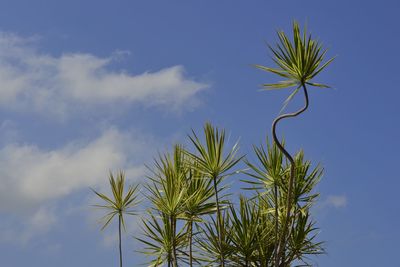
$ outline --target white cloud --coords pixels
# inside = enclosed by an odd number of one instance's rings
[[[134,105],[145,107],[161,107],[171,110],[191,107],[198,102],[198,93],[208,87],[206,83],[197,82],[187,77],[183,66],[178,65],[151,72],[134,75],[111,67],[111,63],[127,55],[125,51],[117,51],[109,57],[102,58],[91,54],[72,53],[55,56],[39,52],[36,48],[37,38],[23,38],[19,36],[0,32],[0,109],[29,113],[34,112],[57,118],[63,118],[73,115],[83,116],[86,111],[101,112]],[[124,133],[114,128],[109,128],[96,139],[89,141],[80,140],[70,142],[57,149],[46,150],[34,144],[22,143],[15,124],[11,121],[4,121],[0,126],[0,220],[0,241],[26,243],[37,236],[48,232],[59,222],[61,217],[69,216],[68,212],[58,209],[60,203],[75,193],[93,187],[104,189],[106,184],[109,170],[124,169],[128,179],[137,180],[144,176],[145,169],[143,161],[151,157],[156,147],[155,141],[136,133]]]
[[[102,104],[140,104],[144,106],[162,106],[174,109],[189,106],[196,103],[196,97],[198,92],[208,87],[206,83],[201,83],[185,77],[184,67],[179,65],[165,68],[155,72],[147,72],[136,75],[129,74],[128,72],[111,70],[109,64],[127,53],[118,52],[105,59],[89,54],[76,53],[64,54],[58,57],[39,53],[35,48],[32,40],[22,38],[12,34],[0,33],[0,83],[2,87],[0,94],[0,106],[20,110],[31,110],[64,117],[74,110],[85,108],[92,108]]]
[[[331,195],[327,197],[326,201],[326,205],[335,207],[336,208],[342,208],[347,206],[347,197],[344,195]]]
[[[104,189],[108,183],[107,176],[110,170],[125,170],[127,178],[130,182],[139,181],[144,177],[145,169],[142,161],[150,157],[153,151],[154,141],[149,138],[147,140],[137,134],[119,132],[116,128],[110,128],[102,133],[98,138],[88,142],[75,141],[55,150],[45,151],[33,145],[25,145],[11,144],[0,149],[0,241],[7,242],[25,244],[34,238],[48,232],[59,221],[59,217],[69,216],[68,211],[60,211],[56,208],[59,202],[67,198],[72,194],[81,190],[89,191],[89,187]],[[89,205],[87,202],[82,205]]]
[[[45,202],[64,197],[83,188],[93,187],[107,181],[106,177],[109,170],[125,169],[128,177],[138,178],[144,173],[144,167],[140,164],[134,166],[130,160],[134,154],[139,155],[147,148],[145,142],[136,137],[136,141],[131,135],[122,133],[115,129],[109,129],[98,138],[86,144],[79,142],[72,142],[57,150],[45,151],[33,145],[20,145],[14,144],[8,145],[0,150],[0,211],[15,211],[37,206]]]

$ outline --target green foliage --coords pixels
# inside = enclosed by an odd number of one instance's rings
[[[153,207],[153,212],[156,212],[158,217],[161,218],[162,224],[158,223],[156,218],[150,210],[151,222],[147,223],[144,220],[144,225],[145,229],[144,234],[149,241],[142,239],[138,239],[147,245],[146,253],[157,258],[150,263],[156,266],[165,261],[170,265],[177,266],[180,259],[181,246],[186,238],[185,234],[182,230],[177,233],[177,220],[185,218],[185,205],[187,192],[186,183],[186,177],[188,173],[184,159],[185,155],[182,147],[177,145],[174,148],[173,154],[160,155],[159,159],[155,161],[155,168],[151,169],[152,175],[148,177],[152,183],[146,186],[149,193],[148,198],[152,203]]]
[[[282,165],[283,161],[283,155],[279,149],[276,145],[271,146],[267,140],[267,149],[263,146],[258,147],[254,145],[253,149],[255,153],[260,164],[260,166],[257,166],[247,160],[245,162],[248,166],[252,172],[243,172],[248,176],[255,179],[243,179],[242,181],[251,185],[251,188],[247,188],[245,189],[262,190],[266,188],[271,188],[275,185],[277,185],[282,182],[281,180],[283,173]]]
[[[293,22],[293,40],[291,41],[283,31],[278,31],[279,43],[276,44],[276,48],[269,46],[270,49],[273,54],[273,61],[276,63],[277,67],[273,68],[257,65],[255,66],[261,69],[278,75],[287,79],[284,81],[273,84],[264,84],[265,89],[279,89],[297,86],[303,84],[307,84],[320,87],[329,87],[325,85],[309,82],[328,65],[333,61],[333,58],[322,64],[327,50],[322,49],[322,44],[317,40],[311,39],[311,34],[307,36],[307,31],[304,27],[303,34],[300,32],[300,28],[297,22]]]
[[[270,194],[257,194],[255,198],[257,200],[256,204],[260,213],[259,217],[257,233],[256,238],[257,247],[254,252],[253,257],[253,265],[263,267],[273,266],[272,262],[276,245],[277,239],[275,233],[275,228],[276,216],[274,213],[274,200],[272,199]]]
[[[201,266],[222,266],[229,263],[228,259],[233,252],[231,245],[231,236],[232,232],[231,227],[231,222],[228,213],[224,213],[221,217],[219,222],[211,216],[210,220],[198,227],[199,234],[196,238],[197,243],[199,247],[202,262]]]
[[[207,177],[211,179],[218,178],[223,178],[230,175],[229,171],[242,159],[237,157],[238,147],[238,143],[234,144],[232,148],[227,152],[224,151],[225,145],[225,131],[214,127],[210,123],[206,123],[204,127],[204,131],[205,143],[202,142],[196,133],[192,130],[192,135],[189,137],[195,148],[195,153],[187,152],[194,160],[197,164],[192,167],[203,173]]]
[[[285,266],[287,259],[286,254],[287,244],[290,238],[292,220],[295,215],[293,208],[294,203],[293,192],[296,185],[296,173],[298,167],[296,161],[290,153],[285,149],[283,144],[279,140],[276,134],[276,128],[278,123],[284,119],[296,117],[308,109],[309,103],[307,85],[325,88],[330,87],[326,85],[317,83],[312,81],[321,71],[333,61],[333,58],[324,63],[324,58],[327,52],[318,40],[312,39],[311,35],[307,35],[307,31],[305,27],[302,34],[298,22],[293,22],[293,38],[291,41],[283,31],[278,32],[279,41],[275,47],[268,45],[273,55],[272,60],[277,64],[275,68],[256,65],[256,67],[263,70],[277,75],[286,79],[280,82],[262,85],[266,89],[279,89],[295,87],[294,90],[285,101],[281,112],[299,91],[301,88],[304,93],[304,98],[305,102],[303,107],[297,111],[292,113],[282,114],[275,118],[272,124],[272,135],[274,143],[290,163],[290,171],[286,178],[288,182],[281,184],[286,185],[286,193],[281,196],[286,199],[286,214],[281,216],[283,221],[275,220],[275,233],[277,241],[275,247],[275,267]],[[278,185],[276,182],[273,189],[275,202],[279,199]],[[280,214],[280,209],[275,205],[275,218]],[[279,228],[282,229],[280,234]]]
[[[136,238],[145,245],[144,249],[141,252],[146,255],[151,256],[153,259],[149,261],[149,266],[161,266],[165,263],[172,264],[174,261],[174,250],[176,250],[176,261],[182,260],[185,255],[187,255],[184,251],[187,238],[183,228],[177,234],[169,216],[161,213],[157,217],[150,212],[149,218],[142,218],[143,226],[143,232],[144,238]]]
[[[188,169],[189,167],[188,175],[185,180],[185,196],[184,219],[188,221],[201,222],[202,220],[202,216],[212,214],[216,212],[216,205],[213,199],[215,195],[213,187],[213,181],[205,178],[203,174],[199,172],[197,167],[192,166],[197,163],[188,160]]]
[[[254,65],[261,70],[275,74],[285,79],[277,83],[263,84],[263,87],[268,90],[275,89],[280,89],[296,87],[286,100],[284,106],[285,107],[298,92],[302,86],[307,85],[323,88],[329,88],[328,85],[312,82],[311,80],[330,64],[335,59],[332,58],[324,62],[324,60],[327,50],[322,48],[322,44],[318,40],[312,39],[311,34],[307,34],[307,30],[305,26],[302,34],[298,24],[295,20],[293,23],[293,37],[292,41],[283,31],[278,31],[277,33],[279,41],[274,48],[270,44],[269,48],[273,55],[272,60],[277,64],[275,68],[258,65]]]
[[[92,190],[99,198],[106,203],[103,205],[94,205],[94,206],[108,211],[107,213],[101,220],[103,223],[101,230],[104,230],[111,222],[116,215],[121,219],[121,225],[125,228],[124,214],[130,215],[134,215],[136,214],[133,208],[139,204],[138,197],[138,186],[130,186],[124,196],[125,179],[125,175],[123,171],[118,172],[116,178],[110,171],[109,178],[109,182],[110,188],[112,192],[112,196],[108,196],[93,189]]]
[[[173,265],[177,265],[179,260],[184,261],[181,255],[188,255],[187,261],[191,264],[198,259],[193,256],[193,238],[198,232],[194,233],[194,227],[198,223],[203,222],[202,216],[211,214],[217,211],[216,203],[214,202],[215,194],[213,184],[213,180],[205,178],[204,173],[200,171],[198,160],[185,150],[182,146],[175,145],[173,155],[167,154],[160,156],[158,160],[154,163],[154,168],[150,168],[152,174],[149,178],[151,183],[146,186],[149,193],[148,198],[152,204],[152,209],[157,215],[157,217],[151,214],[151,223],[144,221],[144,232],[145,238],[138,239],[147,245],[146,254],[154,256],[156,258],[151,264],[157,264],[166,262]],[[178,224],[183,225],[178,234],[176,229]],[[184,243],[185,250],[181,247]],[[162,223],[157,222],[160,218]],[[158,236],[163,236],[162,240]]]
[[[152,172],[152,176],[148,177],[152,183],[146,186],[146,187],[150,194],[148,197],[152,203],[155,210],[172,217],[182,216],[183,210],[185,206],[186,182],[187,169],[185,168],[184,159],[183,148],[179,146],[175,146],[173,155],[166,154],[162,156],[160,156],[158,161],[155,161],[155,168]]]
[[[119,255],[120,267],[122,267],[122,250],[121,229],[121,225],[125,231],[126,230],[124,215],[135,215],[133,208],[134,207],[139,204],[137,190],[138,192],[138,186],[129,186],[126,194],[124,196],[125,182],[125,176],[124,172],[120,171],[116,175],[116,179],[110,171],[109,178],[109,184],[113,195],[109,197],[102,193],[98,192],[93,189],[92,190],[99,198],[106,203],[103,205],[94,205],[96,207],[107,210],[106,216],[103,216],[101,220],[103,223],[101,230],[103,230],[110,224],[113,219],[117,216],[118,220],[118,224],[119,250]]]
[[[206,123],[204,128],[205,144],[203,144],[195,132],[189,137],[196,150],[196,153],[188,153],[196,164],[191,166],[208,178],[213,181],[213,184],[215,197],[216,211],[216,220],[214,221],[215,225],[216,236],[218,239],[217,246],[215,252],[219,252],[218,256],[219,260],[220,266],[225,267],[225,249],[226,245],[225,236],[225,223],[222,209],[226,207],[221,207],[222,202],[220,198],[218,184],[226,177],[230,175],[229,171],[241,160],[241,157],[236,157],[238,149],[237,143],[227,152],[224,151],[225,145],[225,131],[213,127],[210,123]],[[210,225],[206,224],[206,228],[210,238],[215,236],[210,231],[213,229]]]
[[[230,212],[232,224],[231,239],[232,242],[231,249],[233,253],[230,255],[230,259],[239,266],[250,266],[251,262],[257,261],[254,253],[259,247],[258,241],[263,239],[264,231],[268,231],[268,229],[261,229],[262,224],[260,224],[261,210],[254,202],[249,200],[242,196],[241,195],[239,205],[239,212],[237,212],[233,205],[230,208]]]
[[[200,258],[193,255],[194,251],[193,241],[198,232],[194,232],[194,227],[198,228],[198,224],[204,222],[203,216],[212,214],[217,211],[216,204],[214,201],[215,194],[213,186],[213,181],[205,178],[203,174],[199,172],[195,165],[198,163],[189,157],[188,162],[189,174],[186,181],[186,188],[187,186],[186,195],[185,208],[184,212],[186,223],[186,232],[188,237],[189,261],[189,266],[193,266],[194,261],[198,262]]]
[[[283,118],[294,117],[306,110],[308,106],[308,98],[306,86],[329,87],[322,84],[312,82],[313,78],[331,63],[333,59],[323,62],[326,52],[320,43],[308,36],[305,28],[301,34],[299,25],[294,21],[293,28],[293,40],[289,40],[284,32],[278,32],[279,42],[274,49],[270,46],[277,67],[273,68],[256,65],[256,67],[283,77],[284,81],[271,84],[264,84],[264,89],[281,89],[291,87],[296,87],[285,103],[285,107],[302,86],[306,101],[305,107],[298,112],[282,115],[275,119],[273,125],[273,145],[266,141],[266,146],[253,146],[256,163],[245,158],[244,162],[248,168],[240,172],[232,169],[244,158],[238,156],[238,143],[227,148],[225,131],[206,123],[203,130],[203,139],[193,131],[188,137],[194,151],[187,149],[181,145],[174,145],[173,152],[160,155],[149,169],[146,197],[151,204],[142,218],[142,236],[135,238],[145,246],[140,252],[150,257],[149,266],[223,266],[270,267],[309,266],[308,256],[324,253],[323,243],[317,240],[318,227],[311,215],[311,210],[319,195],[314,190],[324,171],[319,165],[313,167],[310,161],[305,160],[303,150],[292,157],[285,149],[284,144],[278,141],[275,131],[276,124]],[[132,209],[137,203],[137,187],[130,187],[124,196],[125,177],[121,171],[115,179],[111,173],[109,181],[112,193],[110,197],[93,190],[106,204],[96,206],[109,211],[103,218],[103,229],[108,226],[114,217],[118,215],[120,231],[125,225],[123,214],[135,214]],[[226,192],[225,178],[238,173],[242,175],[241,180],[245,185],[248,195],[240,195],[238,205],[233,205]],[[120,263],[122,267],[121,242],[120,244]]]
[[[302,261],[305,263],[307,255],[318,254],[323,253],[322,243],[316,240],[317,230],[310,214],[310,209],[317,199],[318,195],[314,190],[322,175],[323,171],[318,164],[315,168],[311,168],[311,162],[304,160],[304,153],[301,151],[295,155],[296,171],[292,202],[292,210],[290,218],[285,218],[287,206],[285,204],[288,197],[288,184],[290,172],[290,163],[282,160],[282,152],[274,145],[267,144],[267,149],[262,146],[253,148],[260,164],[254,164],[247,161],[250,170],[246,173],[249,178],[242,180],[251,186],[246,188],[256,190],[256,194],[258,201],[258,206],[261,211],[264,229],[268,229],[264,236],[261,232],[258,236],[261,239],[265,236],[267,240],[261,241],[257,257],[265,262],[272,262],[274,253],[276,253],[276,246],[271,246],[283,237],[284,239],[282,225],[284,221],[288,220],[291,227],[290,233],[284,250],[286,254],[283,266],[288,266],[295,261]],[[244,206],[243,209],[251,210],[256,214],[254,210]],[[273,265],[257,265],[255,266],[273,266]],[[266,246],[261,245],[264,241]]]
[[[243,172],[247,177],[241,180],[248,185],[246,189],[255,192],[250,199],[241,195],[238,208],[226,201],[217,201],[212,175],[216,178],[217,194],[222,190],[221,182],[225,176],[211,170],[224,170],[226,175],[229,169],[218,168],[211,164],[211,158],[220,158],[219,162],[228,162],[225,158],[230,158],[232,162],[239,162],[232,156],[224,157],[215,153],[224,150],[211,148],[207,146],[224,147],[215,140],[224,140],[223,134],[211,127],[214,131],[204,130],[214,135],[205,138],[211,141],[203,145],[197,135],[189,140],[197,142],[195,146],[197,154],[186,150],[181,146],[174,146],[174,154],[161,156],[152,170],[151,182],[147,187],[149,194],[148,198],[152,203],[152,210],[149,214],[149,218],[143,220],[143,238],[138,239],[146,245],[143,252],[153,257],[149,266],[160,266],[165,263],[172,265],[185,264],[192,266],[196,264],[204,266],[274,266],[274,258],[277,248],[276,244],[283,236],[283,221],[290,220],[290,229],[285,248],[285,267],[300,261],[306,263],[307,255],[323,253],[321,243],[316,240],[317,229],[309,211],[318,196],[313,190],[322,175],[322,169],[318,166],[311,168],[311,163],[305,160],[302,150],[295,156],[296,174],[293,192],[291,218],[286,218],[286,204],[288,197],[288,177],[290,173],[290,163],[284,160],[282,153],[275,144],[269,143],[265,146],[253,147],[258,163],[252,163],[248,160],[245,161],[249,169]],[[221,206],[220,217],[206,217],[219,211],[217,206]],[[230,150],[225,154],[230,155],[237,153]],[[199,167],[199,160],[203,160],[203,166]]]

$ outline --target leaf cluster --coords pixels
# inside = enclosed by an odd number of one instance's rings
[[[138,185],[134,186],[130,185],[125,195],[125,174],[123,171],[119,171],[115,176],[110,171],[109,176],[109,183],[112,195],[108,196],[93,189],[92,190],[99,198],[106,203],[102,205],[94,205],[95,207],[107,210],[107,213],[100,219],[103,224],[101,230],[104,230],[112,221],[115,216],[118,216],[120,219],[123,227],[126,228],[126,226],[123,214],[131,215],[135,215],[136,213],[133,207],[137,206],[140,202],[138,199]]]
[[[262,84],[263,88],[267,90],[282,89],[294,87],[296,88],[285,101],[283,110],[298,92],[302,86],[308,85],[323,88],[331,88],[327,85],[311,81],[334,60],[334,57],[324,62],[327,51],[318,40],[312,38],[311,34],[308,34],[305,26],[302,33],[299,25],[295,20],[293,23],[293,32],[292,40],[282,31],[277,31],[278,41],[275,46],[268,45],[269,48],[272,54],[272,59],[276,66],[277,67],[269,67],[256,64],[255,67],[264,71],[275,74],[285,79],[279,82],[275,83]]]

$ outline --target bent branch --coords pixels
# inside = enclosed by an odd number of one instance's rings
[[[295,117],[306,111],[309,105],[309,101],[307,89],[304,82],[301,85],[303,89],[305,101],[305,106],[296,112],[292,113],[283,114],[279,116],[273,121],[272,128],[272,133],[274,142],[285,156],[289,160],[291,165],[290,172],[290,176],[288,186],[287,200],[286,209],[286,215],[284,223],[282,235],[278,243],[278,246],[275,246],[275,267],[279,267],[280,258],[283,257],[282,263],[285,263],[284,256],[284,252],[286,244],[286,235],[287,229],[289,225],[289,220],[291,211],[292,201],[292,196],[293,186],[295,175],[295,163],[293,158],[287,150],[283,146],[279,141],[276,134],[276,127],[279,122],[284,119],[287,118]]]

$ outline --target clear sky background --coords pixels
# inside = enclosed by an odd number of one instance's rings
[[[173,143],[183,141],[191,128],[199,131],[206,120],[223,127],[230,133],[230,143],[240,138],[241,152],[254,160],[250,146],[263,142],[289,91],[261,92],[259,84],[276,81],[276,77],[252,68],[251,64],[272,65],[265,42],[275,43],[277,29],[290,30],[293,19],[308,24],[309,29],[329,50],[328,56],[338,57],[319,77],[317,81],[334,86],[335,90],[310,89],[310,109],[298,119],[284,122],[279,128],[280,135],[284,135],[289,149],[293,151],[304,148],[307,158],[325,166],[325,176],[318,187],[321,197],[314,213],[321,231],[320,239],[325,240],[328,254],[314,258],[315,265],[326,267],[355,267],[398,266],[400,212],[398,194],[400,184],[398,172],[400,142],[398,77],[400,57],[399,17],[400,7],[399,1],[232,1],[219,0],[207,1],[74,1],[14,1],[0,1],[0,267],[17,267],[116,266],[115,226],[101,234],[96,219],[98,215],[88,206],[94,201],[89,187],[102,189],[106,182],[108,170],[124,169],[131,180],[142,180],[145,172],[144,163],[151,163],[153,155],[171,148]],[[136,220],[129,220],[129,233],[125,240],[125,266],[138,266],[144,259],[133,251],[139,247],[131,236],[139,234]],[[238,193],[240,175],[231,178],[234,193]],[[300,100],[293,102],[289,109],[296,109]]]

